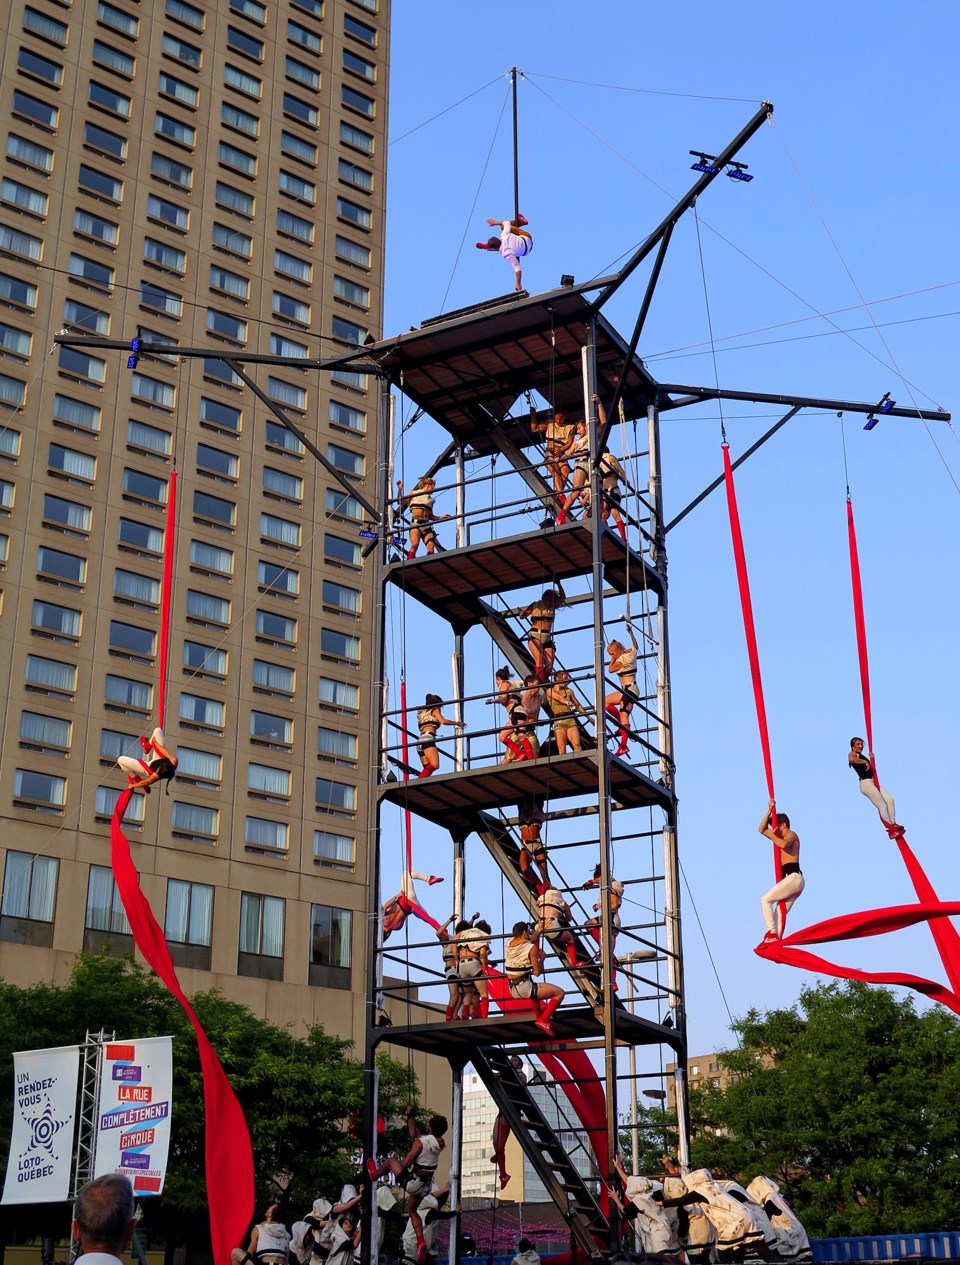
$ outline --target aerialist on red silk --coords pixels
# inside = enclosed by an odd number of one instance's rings
[[[427,923],[437,931],[441,930],[441,925],[426,912],[417,900],[415,885],[415,880],[424,881],[431,885],[442,882],[442,877],[421,874],[410,870],[405,870],[402,877],[401,891],[386,902],[383,907],[383,936],[384,942],[394,932],[402,929],[409,914],[414,915]]]
[[[770,799],[767,812],[759,824],[759,833],[772,840],[779,850],[782,878],[760,899],[767,930],[761,943],[767,944],[781,939],[785,916],[803,891],[805,886],[799,863],[800,845],[799,837],[790,827],[789,817],[781,812],[776,812],[775,800]],[[775,812],[777,820],[776,829],[771,824]]]
[[[864,739],[855,736],[850,742],[851,749],[848,755],[848,763],[858,776],[860,792],[871,801],[878,812],[890,838],[895,839],[903,837],[904,828],[896,822],[896,811],[893,797],[884,789],[878,786],[875,780],[874,766],[875,758],[871,751],[868,758],[864,753]]]
[[[120,756],[117,761],[118,765],[127,775],[127,784],[129,789],[136,790],[142,789],[148,794],[151,785],[162,780],[169,782],[174,778],[178,762],[176,755],[167,746],[163,729],[156,727],[150,738],[140,737],[139,741],[144,752],[145,759],[126,756]]]

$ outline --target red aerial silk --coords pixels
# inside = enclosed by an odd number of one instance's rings
[[[176,517],[176,498],[177,470],[173,469],[171,479],[165,533],[165,545],[162,580],[161,626],[160,631],[158,697],[158,725],[162,731],[164,725],[168,672],[168,659],[171,603],[172,595],[174,548],[174,537]]]
[[[207,1035],[181,987],[163,932],[139,886],[139,878],[121,824],[133,792],[128,789],[120,795],[111,822],[112,867],[116,883],[137,947],[186,1012],[197,1037],[203,1075],[205,1111],[205,1159],[211,1238],[215,1265],[229,1265],[231,1248],[241,1244],[254,1214],[254,1174],[252,1148],[244,1114]]]

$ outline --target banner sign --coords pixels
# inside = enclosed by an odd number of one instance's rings
[[[78,1045],[50,1049],[14,1053],[14,1094],[10,1149],[2,1202],[6,1204],[58,1202],[69,1200],[80,1055]]]
[[[172,1098],[172,1037],[158,1037],[139,1040],[108,1043],[104,1044],[99,1090],[99,1109],[95,1138],[94,1176],[117,1172],[129,1177],[137,1196],[159,1195],[162,1191],[169,1147]]]

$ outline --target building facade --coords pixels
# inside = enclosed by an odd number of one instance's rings
[[[0,647],[8,680],[0,743],[3,894],[0,912],[0,972],[11,982],[65,981],[77,950],[128,952],[133,946],[110,870],[109,819],[124,779],[114,763],[156,724],[162,567],[171,550],[174,576],[165,734],[180,760],[169,794],[136,795],[125,821],[135,860],[188,992],[216,986],[272,1022],[316,1023],[363,1044],[372,601],[361,558],[362,508],[216,357],[218,349],[300,357],[338,354],[381,330],[389,0],[12,0],[2,61],[3,142],[0,205]],[[355,371],[323,375],[274,364],[248,370],[338,469],[373,493],[378,405],[376,382]],[[52,345],[57,330],[124,339],[139,333],[172,349],[127,365],[126,355]],[[168,530],[172,471],[178,470],[176,530]],[[178,359],[175,346],[210,347],[210,358]]]

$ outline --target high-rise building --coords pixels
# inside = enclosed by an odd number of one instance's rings
[[[166,733],[180,760],[170,792],[135,796],[125,823],[142,880],[188,990],[217,986],[273,1022],[316,1023],[363,1043],[372,601],[361,558],[363,509],[217,357],[217,350],[301,357],[336,354],[380,333],[382,301],[389,0],[12,0],[2,61],[3,148],[0,196],[0,646],[6,680],[0,751],[3,891],[0,913],[0,971],[10,982],[64,981],[78,949],[130,951],[132,942],[110,869],[108,822],[124,779],[114,765],[156,722],[162,564],[172,550],[174,578]],[[277,363],[248,369],[268,398],[281,404],[338,471],[358,480],[374,472],[378,402],[374,382],[358,371],[318,374]],[[171,350],[131,362],[115,351],[53,346],[58,330],[161,341]],[[171,538],[166,516],[174,468],[179,474],[177,526]],[[210,348],[210,358],[178,359],[176,345]]]

